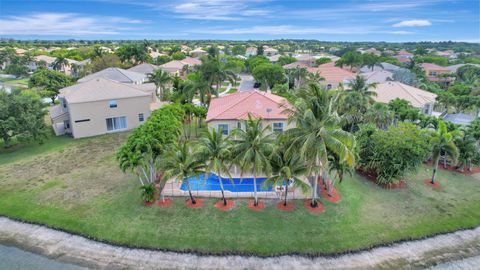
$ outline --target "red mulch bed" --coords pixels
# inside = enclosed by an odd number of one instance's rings
[[[227,205],[224,205],[224,201],[222,200],[218,200],[214,205],[216,208],[222,211],[228,211],[232,209],[234,207],[235,203],[233,200],[227,200]]]
[[[247,207],[255,211],[260,211],[264,209],[265,208],[265,204],[264,202],[259,200],[257,206],[254,205],[254,200],[249,200],[247,204]]]
[[[151,206],[155,203],[153,202],[149,202],[145,201],[143,202],[144,206]]]
[[[424,184],[427,186],[429,186],[433,188],[440,188],[441,186],[441,184],[437,181],[436,180],[434,184],[431,183],[431,179],[426,179],[425,181],[424,179]]]
[[[317,207],[313,208],[311,205],[311,200],[305,200],[304,203],[304,208],[308,210],[311,213],[317,214],[319,213],[323,213],[325,210],[324,205],[319,202],[317,202]]]
[[[357,169],[357,173],[358,173],[370,181],[383,188],[388,189],[400,189],[405,188],[407,187],[407,183],[405,180],[401,180],[397,183],[381,184],[377,183],[376,180],[376,174],[372,172],[367,172],[360,169]]]
[[[289,201],[288,201],[286,206],[284,205],[284,201],[280,201],[282,202],[277,203],[277,206],[276,204],[277,209],[284,211],[290,211],[294,210],[295,206],[293,202]]]
[[[185,201],[185,205],[189,208],[195,209],[196,208],[201,208],[204,204],[204,200],[199,198],[195,198],[196,204],[192,204],[192,203],[191,199],[189,199]]]
[[[332,188],[331,196],[328,195],[328,191],[325,187],[325,185],[320,185],[321,189],[321,196],[326,200],[333,203],[337,203],[341,200],[341,196],[340,195],[337,191],[335,187]]]
[[[446,168],[443,163],[444,162],[440,162],[438,168],[440,169],[449,171],[459,173],[466,175],[471,175],[475,174],[480,173],[480,167],[472,167],[472,170],[470,171],[465,167],[463,172],[459,170],[461,169],[460,168],[456,166],[449,166],[448,164]],[[430,160],[425,162],[424,163],[430,166],[432,166],[432,161]]]
[[[173,204],[173,200],[169,198],[166,199],[157,201],[156,204],[161,207],[163,208],[167,208],[171,206]]]

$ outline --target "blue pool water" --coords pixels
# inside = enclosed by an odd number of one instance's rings
[[[189,181],[192,191],[219,191],[221,190],[219,181],[218,176],[214,174],[211,174],[205,179],[204,175],[189,177]],[[225,178],[221,178],[225,190],[233,192],[254,192],[253,178],[235,178],[231,179]],[[272,186],[265,187],[265,188],[260,185],[267,179],[265,178],[257,178],[256,181],[257,187],[257,191],[272,191]],[[187,183],[184,180],[181,186],[181,190],[188,191]]]

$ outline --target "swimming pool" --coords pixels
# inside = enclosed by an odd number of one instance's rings
[[[192,177],[189,177],[189,181],[190,185],[192,191],[219,191],[221,190],[219,181],[218,176],[214,174],[210,174],[205,181],[205,175],[201,175]],[[254,192],[253,178],[234,178],[231,180],[227,178],[221,178],[224,188],[224,190],[234,192]],[[260,185],[267,179],[265,178],[257,178],[256,181],[257,187],[257,191],[272,191],[272,186],[270,185],[264,188]],[[187,183],[184,180],[180,189],[184,191],[188,191]]]

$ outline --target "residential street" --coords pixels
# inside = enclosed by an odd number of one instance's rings
[[[255,81],[252,75],[250,74],[249,74],[244,73],[240,74],[241,81],[238,91],[251,91],[254,89],[254,85]]]

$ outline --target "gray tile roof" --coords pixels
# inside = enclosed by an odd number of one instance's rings
[[[159,67],[155,65],[147,63],[143,63],[135,66],[127,70],[130,71],[145,74],[151,73],[155,70],[160,68]]]
[[[101,78],[96,78],[83,83],[76,84],[72,86],[64,88],[60,90],[60,97],[64,97],[68,103],[76,103],[93,102],[102,100],[121,99],[126,98],[150,96],[151,94],[145,92],[131,85],[126,84],[99,77]]]
[[[401,68],[397,66],[389,63],[383,62],[382,63],[382,67],[376,66],[373,68],[373,71],[377,71],[384,70],[388,71],[393,72]],[[365,66],[360,69],[360,72],[364,73],[368,72],[372,72],[372,69],[367,67],[368,66]]]
[[[474,119],[475,121],[475,116],[473,115],[461,113],[456,113],[458,114],[447,114],[444,116],[444,120],[447,121],[460,125],[465,126],[469,125]]]
[[[93,79],[104,78],[112,80],[123,83],[142,83],[145,79],[145,75],[141,73],[125,70],[120,68],[116,68],[112,67],[113,68],[107,68],[98,72],[89,75],[77,81],[81,83],[87,82]]]

